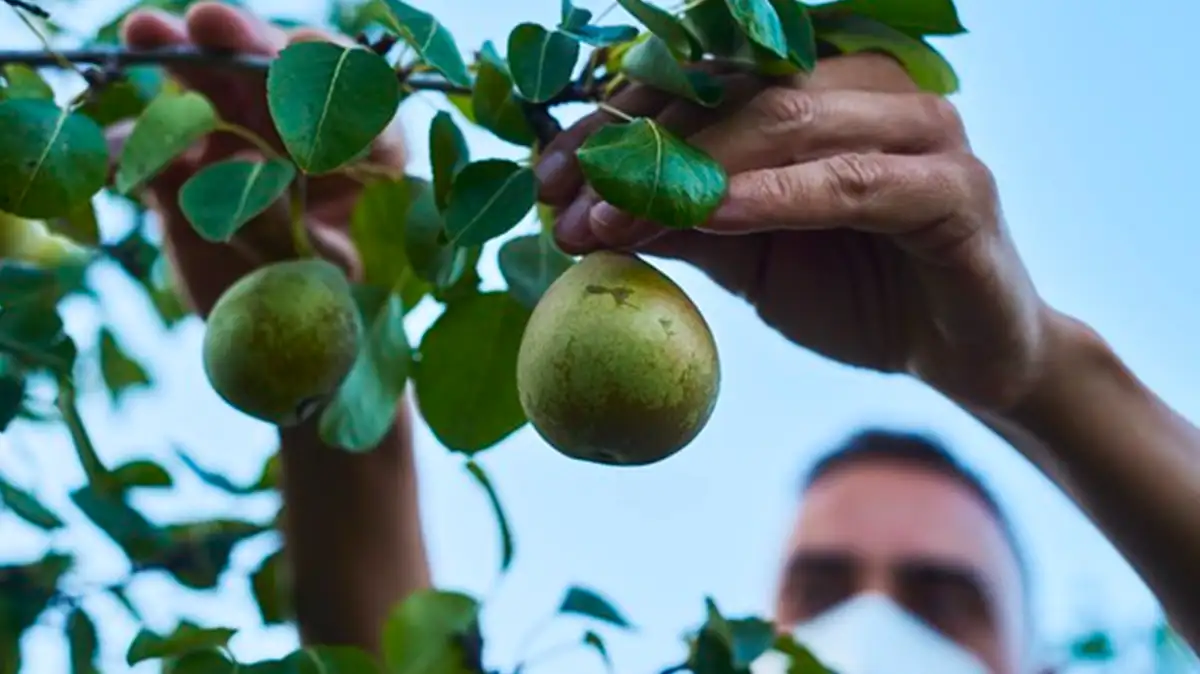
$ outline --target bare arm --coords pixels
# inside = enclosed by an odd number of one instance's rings
[[[1004,415],[977,415],[1018,449],[1079,505],[1136,569],[1162,603],[1175,629],[1195,648],[1200,650],[1200,431],[1166,405],[1128,370],[1106,343],[1087,326],[1060,315],[1055,320],[1053,356],[1040,383],[1024,402]]]
[[[301,426],[281,432],[282,448],[285,547],[294,583],[293,593],[301,639],[305,644],[350,645],[377,652],[384,621],[393,605],[415,590],[430,586],[430,575],[421,529],[411,431],[411,417],[407,402],[401,402],[396,424],[373,452],[354,454],[324,445],[317,436],[315,419]]]

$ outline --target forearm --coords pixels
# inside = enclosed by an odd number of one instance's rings
[[[1088,327],[1063,317],[1052,332],[1055,343],[1046,375],[1024,403],[1002,415],[979,414],[986,423],[1011,442],[1079,505],[1122,553],[1158,597],[1176,629],[1196,649],[1200,644],[1200,431],[1166,405],[1124,366],[1110,348]]]
[[[380,630],[392,606],[415,590],[429,586],[430,579],[419,514],[416,477],[411,438],[411,418],[407,403],[402,402],[396,423],[376,450],[358,455],[327,446],[318,439],[315,419],[301,426],[281,432],[285,546],[292,576],[296,615],[302,641],[306,644],[353,645],[373,651],[379,648]]]

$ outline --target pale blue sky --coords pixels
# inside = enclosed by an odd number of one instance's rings
[[[1154,600],[1113,550],[1062,496],[997,438],[940,397],[910,381],[851,371],[799,350],[759,325],[750,310],[686,267],[665,262],[661,266],[689,292],[713,326],[723,359],[723,392],[711,424],[693,445],[674,459],[641,470],[615,470],[562,460],[526,428],[480,459],[494,478],[517,533],[516,565],[491,596],[484,625],[491,665],[510,665],[525,633],[555,606],[568,584],[583,583],[609,595],[642,629],[635,635],[613,634],[608,643],[621,674],[643,674],[680,657],[680,635],[702,617],[702,596],[710,592],[728,613],[757,612],[768,608],[782,536],[792,511],[795,477],[805,461],[861,424],[882,422],[929,430],[945,438],[1000,491],[1034,560],[1037,606],[1048,639],[1105,625],[1136,637],[1158,618]],[[1190,45],[1200,6],[1183,0],[1147,0],[1131,3],[958,0],[969,35],[938,42],[960,73],[964,88],[956,97],[976,150],[997,175],[1011,229],[1041,290],[1055,305],[1095,325],[1142,378],[1183,414],[1200,420],[1200,361],[1193,345],[1200,328],[1197,218],[1192,213],[1200,140]],[[99,394],[85,401],[84,412],[108,461],[140,455],[165,457],[173,442],[187,447],[205,465],[249,481],[274,445],[273,431],[226,408],[203,381],[199,357],[201,326],[193,321],[167,337],[118,273],[106,268],[96,274],[109,299],[104,316],[81,304],[68,318],[86,345],[98,319],[111,320],[130,347],[148,354],[160,388],[132,396],[124,409],[114,412]],[[487,503],[461,467],[422,427],[416,436],[423,512],[436,582],[484,595],[495,581],[499,547]],[[176,616],[253,627],[257,620],[243,575],[229,574],[219,597],[185,593],[159,577],[137,583],[132,596],[161,630],[171,626]],[[7,435],[0,468],[70,513],[65,493],[81,479],[64,435],[22,428]],[[438,14],[468,50],[489,38],[500,44],[517,19],[555,20],[558,0],[427,0],[420,5]],[[158,517],[184,519],[209,511],[261,517],[272,509],[265,497],[245,512],[180,471],[178,493],[144,496],[139,502]],[[59,542],[86,555],[81,583],[104,583],[123,573],[123,559],[94,529],[81,525]],[[102,599],[87,604],[101,620],[107,665],[118,672],[135,627],[113,602]],[[28,635],[29,671],[50,674],[66,667],[60,633],[54,623]],[[27,559],[46,545],[10,516],[0,516],[0,559]],[[248,630],[233,642],[246,658],[280,654],[294,644],[290,630]],[[423,159],[432,106],[415,100],[404,105],[416,156]],[[59,19],[84,29],[117,7],[108,0],[81,0],[80,10]],[[320,10],[316,0],[257,3],[266,11],[310,18]],[[602,672],[590,653],[555,660],[539,671]],[[579,635],[583,623],[566,619],[539,638],[534,652]],[[0,19],[0,46],[31,45],[10,16]],[[515,156],[511,147],[472,132],[474,154]],[[235,554],[236,568],[251,569],[266,547],[260,542]],[[410,324],[414,340],[433,315],[420,310]],[[490,258],[484,272],[489,286],[502,283]],[[1143,671],[1132,659],[1120,671]]]

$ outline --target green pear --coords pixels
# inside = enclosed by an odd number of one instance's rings
[[[219,299],[208,317],[203,346],[203,365],[212,388],[230,405],[249,416],[281,426],[293,426],[303,421],[336,391],[356,360],[361,337],[360,318],[347,280],[340,268],[320,259],[279,262],[253,271],[230,286]]]
[[[41,267],[54,267],[83,261],[87,255],[87,250],[69,238],[51,231],[44,221],[27,219],[0,210],[0,258],[18,261]]]
[[[602,251],[589,254],[558,277],[545,292],[528,321],[518,355],[517,378],[520,402],[533,427],[545,441],[567,457],[603,464],[637,466],[655,463],[674,454],[692,442],[708,422],[718,397],[720,377],[718,352],[710,328],[690,298],[671,279],[633,254]]]

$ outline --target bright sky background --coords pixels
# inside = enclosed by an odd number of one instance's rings
[[[862,423],[884,423],[935,431],[998,488],[1035,560],[1037,605],[1048,640],[1102,626],[1139,639],[1158,619],[1156,603],[1124,562],[1067,501],[1001,441],[943,399],[911,381],[848,370],[803,352],[761,326],[750,309],[683,265],[668,263],[661,266],[691,294],[713,326],[723,359],[723,391],[712,422],[693,446],[671,460],[641,470],[613,470],[564,460],[524,429],[480,460],[492,474],[516,531],[517,559],[511,572],[490,596],[484,624],[490,666],[511,666],[526,633],[555,607],[566,587],[576,582],[597,588],[624,609],[641,630],[631,635],[605,632],[620,674],[647,674],[680,658],[680,635],[702,618],[704,594],[711,593],[728,614],[767,610],[782,536],[792,511],[794,482],[803,463]],[[956,96],[976,150],[998,177],[1010,226],[1040,288],[1052,303],[1096,326],[1143,379],[1184,415],[1200,420],[1200,359],[1194,358],[1200,284],[1193,200],[1200,148],[1191,49],[1200,6],[1183,0],[1143,0],[1134,14],[1128,3],[958,0],[969,35],[938,43],[962,75],[963,92]],[[202,326],[193,320],[169,336],[117,271],[106,267],[95,276],[109,299],[102,313],[82,303],[69,313],[69,324],[84,346],[91,345],[97,320],[110,320],[129,348],[145,354],[161,387],[134,395],[116,412],[100,394],[84,401],[84,413],[108,462],[143,456],[159,457],[178,476],[179,490],[138,498],[161,521],[190,519],[210,512],[262,518],[273,510],[268,498],[238,505],[196,482],[169,454],[173,445],[187,447],[202,464],[248,482],[275,444],[273,431],[228,409],[204,383],[199,354]],[[485,499],[453,457],[422,427],[417,436],[423,514],[437,583],[484,595],[496,582],[499,543]],[[295,645],[291,629],[259,630],[244,574],[234,571],[217,596],[186,593],[161,576],[137,582],[131,595],[158,629],[170,629],[177,617],[250,628],[234,640],[235,651],[248,659],[278,655]],[[0,461],[5,473],[83,523],[65,495],[83,479],[63,434],[23,427],[8,434]],[[424,0],[469,50],[490,37],[500,45],[517,19],[555,21],[558,0]],[[79,585],[104,584],[123,575],[124,559],[94,528],[83,524],[54,542],[85,555]],[[105,671],[123,671],[123,652],[136,627],[111,600],[88,601],[103,633]],[[67,668],[59,622],[51,621],[27,634],[27,671],[50,674]],[[0,560],[33,560],[47,543],[11,516],[0,516]],[[419,174],[427,172],[425,133],[434,108],[418,100],[404,105]],[[108,0],[80,0],[79,8],[58,19],[77,29],[93,27],[119,7]],[[320,16],[317,0],[274,0],[257,4],[265,12],[304,18]],[[603,672],[590,653],[556,659],[533,672]],[[533,652],[579,637],[585,624],[566,618],[536,641]],[[33,46],[9,13],[0,11],[0,47]],[[513,149],[481,133],[469,135],[476,156],[515,156]],[[267,550],[269,541],[254,541],[234,555],[235,571],[249,571]],[[409,324],[414,340],[433,315],[419,310]],[[104,211],[109,232],[124,229],[118,212]],[[498,288],[501,279],[488,258],[485,282]],[[1116,670],[1142,672],[1143,662],[1130,659]]]

